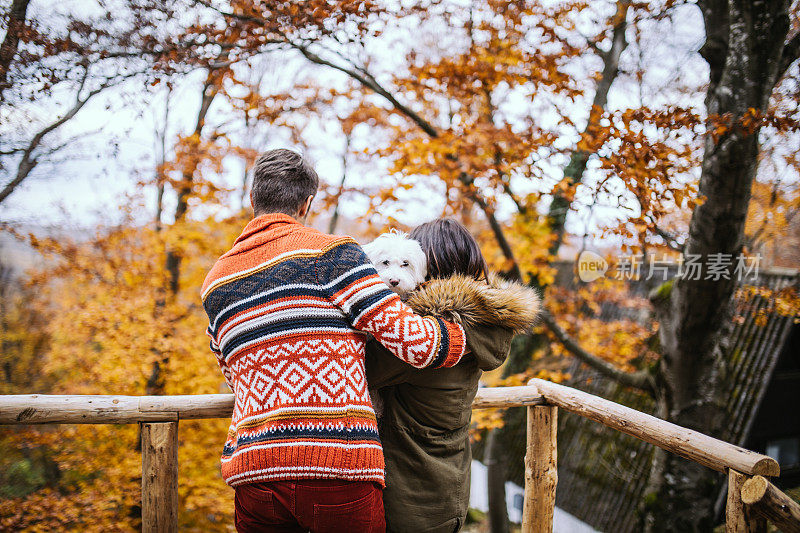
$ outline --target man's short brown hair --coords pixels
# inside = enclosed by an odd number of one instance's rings
[[[299,153],[286,149],[278,149],[265,152],[256,160],[253,171],[253,179],[251,195],[251,203],[256,216],[264,214],[277,212],[295,216],[309,196],[314,196],[317,192],[319,184],[319,178],[315,170]]]

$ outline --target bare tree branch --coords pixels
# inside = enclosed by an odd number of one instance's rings
[[[370,89],[384,98],[391,103],[393,107],[410,119],[422,129],[425,133],[434,138],[438,136],[438,130],[409,107],[401,103],[386,89],[377,82],[373,76],[368,73],[361,67],[350,66],[350,67],[339,65],[323,58],[311,51],[307,46],[291,42],[286,42],[291,46],[297,50],[306,58],[313,63],[329,67],[344,73],[356,80],[364,86]]]
[[[336,202],[329,223],[327,233],[334,234],[339,220],[339,200],[344,190],[345,183],[348,173],[348,163],[351,144],[351,134],[345,134],[345,144],[342,156],[342,176],[336,194],[335,192]]]
[[[512,248],[504,233],[502,226],[496,218],[492,209],[487,204],[485,200],[476,193],[469,196],[482,210],[486,216],[492,230],[504,255],[512,264],[511,269],[509,273],[512,278],[519,281],[524,282],[522,273]]]
[[[438,136],[437,129],[409,107],[397,100],[392,93],[382,86],[368,70],[362,66],[355,65],[338,52],[334,52],[349,65],[341,65],[322,57],[310,49],[309,44],[295,42],[283,35],[283,42],[298,51],[309,61],[316,64],[329,67],[344,73],[381,96],[391,103],[393,107],[417,124],[425,133],[434,138]],[[225,17],[233,18],[243,21],[263,25],[265,21],[258,17],[225,11],[215,6],[206,0],[194,0],[195,3],[204,6],[217,12]]]
[[[172,88],[168,86],[165,98],[161,127],[155,126],[155,156],[156,162],[155,177],[157,193],[156,211],[154,216],[155,228],[158,233],[162,230],[162,224],[161,219],[163,211],[163,199],[165,191],[164,166],[166,164],[167,152],[166,140],[169,123],[169,113],[171,105]]]
[[[684,244],[681,244],[678,240],[676,236],[658,226],[654,226],[655,233],[664,239],[667,246],[672,249],[679,252],[683,252],[684,248]]]
[[[70,120],[78,113],[91,98],[109,86],[103,85],[91,91],[82,98],[81,93],[87,79],[88,73],[88,69],[84,74],[77,92],[76,100],[72,107],[59,119],[50,124],[36,133],[22,153],[22,158],[18,165],[16,176],[0,190],[0,204],[24,181],[39,162],[38,156],[33,153],[40,145],[44,137]]]

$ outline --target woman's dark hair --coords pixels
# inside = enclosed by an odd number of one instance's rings
[[[458,221],[451,219],[438,219],[418,226],[410,234],[410,238],[419,242],[427,258],[429,279],[446,278],[456,274],[471,276],[479,280],[486,280],[488,276],[488,268],[478,244],[468,230]]]

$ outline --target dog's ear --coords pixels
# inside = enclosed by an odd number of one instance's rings
[[[419,243],[415,240],[408,239],[414,246],[409,247],[410,258],[409,256],[410,264],[415,273],[415,278],[420,282],[424,281],[427,275],[427,258]]]
[[[376,242],[377,239],[369,243],[362,245],[362,248],[368,258],[373,264],[377,264],[379,254],[380,244]]]

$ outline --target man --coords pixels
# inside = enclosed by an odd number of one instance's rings
[[[350,238],[326,235],[303,225],[320,180],[314,170],[300,155],[288,150],[272,150],[262,155],[255,163],[251,200],[255,215],[231,249],[216,262],[203,284],[202,297],[209,320],[208,335],[225,379],[235,394],[235,406],[222,457],[222,478],[237,491],[234,500],[237,531],[347,531],[351,533],[385,530],[383,510],[384,463],[374,412],[368,395],[364,367],[365,344],[368,332],[396,356],[416,367],[451,367],[459,361],[466,350],[462,327],[437,318],[416,316],[382,281],[358,244]]]

